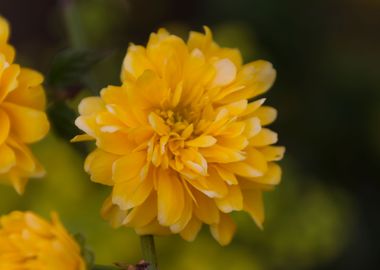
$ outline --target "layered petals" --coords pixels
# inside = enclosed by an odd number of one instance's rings
[[[222,48],[213,41],[211,32],[206,26],[204,34],[192,31],[187,43],[163,29],[151,35],[147,47],[131,44],[123,63],[121,74],[122,84],[118,86],[109,86],[101,91],[101,96],[86,98],[79,105],[79,116],[75,124],[86,134],[73,139],[79,141],[93,138],[96,142],[97,149],[87,157],[85,168],[93,181],[112,186],[112,193],[105,203],[102,212],[112,225],[133,227],[138,234],[179,234],[184,240],[193,241],[204,223],[208,225],[214,238],[223,246],[232,240],[236,227],[230,215],[233,211],[247,211],[260,228],[264,222],[262,192],[274,188],[281,180],[281,170],[276,162],[284,156],[284,147],[273,146],[277,141],[277,134],[267,127],[277,117],[277,110],[263,105],[266,99],[257,97],[266,92],[274,82],[276,72],[268,61],[259,60],[243,65],[240,53],[237,49]]]
[[[43,177],[45,171],[32,154],[28,147],[28,144],[34,143],[42,139],[47,133],[49,129],[49,123],[45,111],[46,100],[44,90],[42,86],[43,76],[39,73],[33,70],[21,67],[13,62],[15,54],[13,47],[8,44],[9,32],[9,26],[5,19],[0,17],[0,153],[0,183],[13,185],[18,193],[22,193],[29,178]]]
[[[60,222],[57,214],[53,213],[51,222],[45,220],[31,212],[16,212],[0,217],[0,269],[19,269],[70,270],[86,270],[86,264],[81,255],[81,251],[80,247],[66,230]]]

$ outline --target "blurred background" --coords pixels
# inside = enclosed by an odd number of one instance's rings
[[[165,0],[110,0],[52,1],[0,0],[0,13],[10,21],[12,28],[11,41],[17,49],[19,63],[39,70],[46,75],[46,86],[49,98],[49,115],[53,124],[52,132],[46,139],[32,147],[48,171],[46,179],[30,181],[24,196],[20,198],[10,187],[0,186],[0,213],[5,214],[12,210],[34,210],[47,218],[51,210],[57,210],[66,226],[74,233],[81,232],[96,255],[96,263],[103,264],[119,261],[133,263],[140,259],[139,239],[132,230],[124,228],[112,230],[99,214],[99,208],[110,189],[91,182],[83,171],[84,145],[71,145],[67,139],[78,132],[73,125],[78,100],[84,96],[98,93],[101,88],[109,84],[118,84],[121,63],[129,43],[145,44],[151,32],[163,26],[186,39],[189,30],[202,31],[203,24],[210,26],[217,41],[222,45],[240,48],[246,62],[261,58],[273,63],[278,72],[278,78],[273,88],[266,94],[268,103],[279,110],[279,118],[271,127],[280,134],[280,144],[287,147],[286,159],[281,162],[284,173],[283,181],[275,191],[265,194],[267,219],[264,232],[258,229],[246,214],[234,216],[239,224],[237,234],[230,246],[223,248],[216,243],[205,228],[194,243],[186,243],[176,236],[158,238],[157,243],[161,269],[201,270],[232,269],[270,270],[275,269],[377,269],[380,262],[379,168],[380,152],[380,2],[376,0],[335,0],[331,1],[273,0],[199,0],[187,1]]]

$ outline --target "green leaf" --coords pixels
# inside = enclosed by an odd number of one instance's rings
[[[74,110],[73,110],[63,101],[57,101],[49,107],[48,112],[49,117],[51,121],[52,125],[55,130],[59,135],[67,140],[72,139],[78,132],[78,130],[74,124],[75,118],[76,120],[77,115]]]
[[[80,49],[67,49],[57,54],[54,59],[51,66],[50,71],[47,77],[47,82],[50,87],[57,88],[66,88],[72,86],[84,84],[85,77],[84,75],[97,63],[101,60],[105,58],[105,53],[101,53],[88,50]]]

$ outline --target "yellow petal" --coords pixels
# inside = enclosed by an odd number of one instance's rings
[[[85,171],[91,175],[91,179],[93,182],[100,183],[106,185],[113,185],[114,183],[112,177],[112,165],[119,157],[118,155],[114,155],[103,151],[98,148],[91,153],[87,156],[85,163]]]
[[[126,72],[131,75],[134,80],[135,80],[146,70],[154,70],[154,67],[147,56],[145,48],[142,46],[137,46],[133,44],[129,46],[126,56],[123,62],[122,77],[123,81],[127,79]]]
[[[208,166],[207,161],[202,155],[202,154],[197,151],[193,150],[195,149],[187,148],[189,149],[183,149],[180,153],[180,157],[184,165],[192,171],[198,174],[203,176],[207,175]]]
[[[219,223],[210,225],[210,229],[211,233],[215,239],[219,242],[219,244],[223,246],[228,245],[231,241],[234,234],[236,230],[236,225],[228,214],[221,213]]]
[[[182,39],[176,36],[167,34],[163,35],[158,34],[158,35],[153,34],[150,39],[147,45],[147,54],[149,58],[157,69],[157,73],[161,75],[168,83],[168,84],[173,90],[175,86],[179,81],[181,77],[183,64],[188,55],[188,49],[186,45]]]
[[[135,149],[137,145],[136,145],[132,142],[126,138],[126,134],[122,132],[118,131],[113,133],[105,132],[101,132],[97,137],[97,141],[96,143],[98,147],[107,152],[109,152],[118,155],[125,155],[130,153]]]
[[[101,216],[109,221],[112,227],[116,228],[121,226],[128,212],[126,211],[121,210],[118,206],[112,203],[112,196],[108,196],[104,202],[101,209]]]
[[[126,88],[121,86],[109,86],[101,90],[100,95],[105,104],[111,105],[111,104],[120,106],[122,108],[127,108],[129,107],[128,98],[128,93]]]
[[[161,105],[165,101],[169,102],[170,90],[165,83],[168,83],[158,76],[157,74],[150,70],[146,70],[138,79],[135,85],[128,90],[129,97],[131,102],[135,101],[136,103],[130,103],[133,105],[138,105],[145,109],[154,109]]]
[[[211,199],[205,195],[195,190],[192,190],[192,194],[194,195],[196,202],[194,205],[193,210],[196,217],[203,222],[207,224],[211,224],[218,223],[219,221],[219,211],[213,199]]]
[[[236,151],[244,150],[248,144],[249,143],[246,137],[244,136],[237,136],[232,138],[226,137],[224,137],[218,138],[218,144],[225,148],[232,149]]]
[[[7,112],[11,122],[12,123],[11,130],[14,134],[24,142],[28,143],[32,143],[37,141],[41,139],[45,136],[49,129],[49,122],[45,113],[44,112],[4,102],[2,105],[5,111]]]
[[[242,79],[243,83],[248,85],[254,89],[254,94],[257,95],[261,94],[267,91],[273,84],[276,76],[276,72],[273,68],[272,63],[262,60],[258,60],[245,65],[244,65],[242,69],[239,73],[239,79]]]
[[[13,150],[16,156],[17,164],[18,168],[34,177],[40,177],[44,176],[45,172],[40,166],[30,150],[26,145],[12,138],[8,138],[7,142],[9,145]]]
[[[207,161],[207,162],[218,163],[227,163],[239,161],[245,159],[244,155],[241,151],[221,146],[217,144],[207,148],[203,148],[199,149],[199,152],[204,156]]]
[[[170,129],[165,123],[163,119],[155,113],[153,112],[151,112],[148,117],[149,124],[150,124],[154,131],[155,131],[160,135],[168,135],[170,131]]]
[[[285,151],[285,147],[275,146],[268,146],[261,149],[260,150],[263,155],[264,155],[266,160],[269,161],[277,161],[282,159],[284,155]]]
[[[263,128],[259,133],[250,139],[250,145],[258,147],[267,146],[275,143],[278,141],[278,137],[277,133],[265,128]]]
[[[174,224],[170,226],[170,230],[174,233],[178,233],[182,231],[185,228],[192,217],[193,202],[192,199],[189,194],[185,191],[184,196],[184,206],[180,219]]]
[[[273,84],[276,76],[276,72],[273,68],[271,63],[262,60],[258,60],[243,66],[237,75],[236,80],[236,84],[246,86],[226,96],[218,102],[224,103],[228,103],[236,101],[243,99],[249,99],[257,96],[267,91]]]
[[[223,108],[229,111],[230,116],[237,116],[244,112],[246,110],[247,106],[247,100],[243,99],[245,100],[242,100],[230,103],[221,107],[222,108]]]
[[[153,192],[144,202],[144,203],[136,207],[131,210],[123,221],[123,224],[130,227],[142,227],[148,225],[157,215],[157,196]]]
[[[96,136],[97,125],[96,124],[96,117],[92,115],[93,116],[79,116],[75,121],[75,125],[80,129],[90,136],[95,138]]]
[[[207,51],[212,42],[212,33],[211,31],[208,27],[204,26],[205,34],[193,31],[190,32],[189,38],[187,43],[191,51],[192,50],[196,48],[197,48],[204,51]]]
[[[20,72],[20,68],[18,65],[12,64],[4,70],[2,76],[1,74],[0,83],[0,102],[4,100],[8,94],[12,92],[18,85],[18,83],[17,76],[18,78]],[[5,62],[1,63],[4,65],[9,65],[9,64]]]
[[[265,101],[266,100],[265,98],[261,98],[248,104],[246,110],[240,115],[243,117],[250,117],[257,109],[261,107],[261,106]]]
[[[27,226],[36,233],[44,237],[54,237],[54,234],[52,233],[51,226],[48,222],[39,217],[31,212],[26,212],[25,215],[25,221]]]
[[[171,103],[172,107],[176,107],[180,101],[181,99],[183,88],[183,81],[181,81],[176,87],[173,94],[172,95],[172,101]]]
[[[235,64],[229,59],[225,58],[227,59],[221,59],[214,63],[214,68],[216,69],[216,73],[214,78],[212,82],[211,83],[210,88],[215,87],[220,87],[225,86],[229,84],[235,80],[236,74],[237,72]]]
[[[238,49],[228,48],[219,48],[218,52],[217,53],[220,58],[227,58],[233,62],[237,68],[240,68],[242,64],[243,58],[242,60],[242,56],[239,50]]]
[[[238,136],[242,134],[246,127],[246,125],[244,122],[240,121],[238,122],[234,122],[228,125],[224,130],[216,134],[218,135],[226,137],[233,137],[231,138]]]
[[[187,241],[194,241],[202,226],[202,222],[197,219],[198,218],[193,217],[188,223],[186,227],[180,232],[180,236]]]
[[[209,147],[213,145],[217,142],[217,138],[216,140],[213,136],[206,135],[202,135],[192,140],[188,141],[187,140],[185,144],[188,146],[195,147]]]
[[[0,173],[4,173],[8,171],[9,169],[15,165],[16,161],[16,157],[12,149],[6,144],[1,144],[0,147]]]
[[[107,111],[109,112],[116,117],[123,123],[127,126],[130,127],[137,127],[140,125],[139,121],[134,115],[132,111],[128,108],[124,108],[119,105],[111,104],[110,104],[106,106]]]
[[[26,184],[28,182],[28,178],[19,176],[20,175],[15,174],[11,174],[10,180],[14,188],[19,195],[22,195],[24,193]]]
[[[209,176],[206,176],[204,180],[204,184],[206,188],[201,191],[209,197],[214,198],[221,198],[225,196],[228,192],[228,190],[227,186],[225,182],[214,168],[209,169]]]
[[[215,200],[216,204],[221,211],[225,213],[229,213],[233,211],[238,211],[242,210],[243,206],[243,198],[242,193],[239,186],[237,185],[232,185],[234,186],[230,186],[228,190],[229,190],[227,195],[225,197],[221,198],[216,198]]]
[[[128,181],[136,177],[142,177],[141,173],[144,165],[145,165],[146,161],[146,153],[142,151],[138,152],[132,152],[115,161],[114,165],[113,166],[113,178],[115,182],[119,182]]]
[[[252,218],[260,229],[262,229],[265,216],[264,215],[264,208],[262,195],[262,191],[258,190],[245,190],[243,191],[244,201],[244,210],[249,213]]]
[[[276,186],[271,185],[263,184],[257,182],[253,182],[255,181],[255,178],[250,179],[246,178],[239,178],[239,186],[240,186],[242,190],[248,190],[253,189],[265,191],[273,191],[275,187]]]
[[[87,97],[83,99],[82,99],[78,107],[78,110],[81,115],[91,115],[95,113],[98,113],[105,110],[104,102],[103,102],[101,98],[97,97]]]
[[[258,177],[263,175],[263,172],[253,166],[253,164],[248,164],[247,162],[244,161],[233,163],[229,163],[222,166],[237,175],[250,178],[254,177]]]
[[[168,227],[163,226],[159,224],[157,220],[154,220],[150,223],[142,227],[137,227],[135,228],[135,232],[139,235],[156,235],[160,236],[163,235],[167,235],[171,234],[171,232]]]
[[[8,94],[6,100],[7,102],[16,104],[25,107],[29,107],[33,109],[40,110],[45,110],[46,100],[45,93],[43,88],[41,84],[43,81],[43,76],[39,73],[33,70],[25,68],[21,68],[20,74],[17,78],[18,82],[18,86],[12,91]]]
[[[7,139],[9,132],[10,126],[10,122],[8,117],[6,113],[0,108],[0,145]]]
[[[247,152],[247,157],[245,161],[243,162],[245,162],[261,173],[261,175],[264,175],[266,172],[268,168],[268,165],[264,155],[259,151],[254,148],[249,148],[245,151]]]
[[[15,56],[15,50],[11,45],[4,43],[2,45],[0,41],[0,53],[3,54],[5,58],[8,63],[13,63]]]
[[[272,162],[268,164],[268,169],[266,173],[261,177],[259,177],[251,179],[250,180],[260,183],[268,185],[275,185],[279,184],[281,180],[282,172],[281,167],[277,164]]]
[[[267,106],[262,106],[252,115],[260,119],[261,125],[265,126],[266,125],[270,124],[276,119],[277,115],[277,110],[271,107]]]
[[[158,209],[158,220],[161,225],[165,226],[169,226],[175,224],[181,218],[182,212],[184,209],[184,191],[183,186],[177,176],[166,171],[163,170],[158,173],[158,185],[157,189]]]
[[[215,166],[215,168],[219,175],[226,183],[230,185],[234,185],[238,184],[238,181],[236,177],[232,172],[221,166]]]
[[[118,183],[115,183],[112,193],[112,202],[120,207],[121,210],[127,210],[140,205],[147,199],[151,192],[153,187],[152,179],[148,178],[141,180],[140,177],[136,177],[130,180]]]
[[[6,43],[8,41],[9,35],[9,25],[7,21],[2,17],[0,15],[0,43]]]
[[[87,134],[80,134],[82,135],[78,135],[71,139],[70,142],[81,142],[94,140],[94,138]]]
[[[245,127],[244,134],[248,139],[253,137],[257,135],[261,130],[262,129],[260,120],[256,117],[253,117],[246,120],[245,121]]]

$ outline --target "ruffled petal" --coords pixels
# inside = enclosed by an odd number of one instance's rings
[[[3,109],[7,112],[11,122],[11,131],[22,141],[28,143],[32,143],[40,140],[46,135],[49,130],[49,122],[45,113],[44,112],[25,107],[20,106],[10,103],[4,102],[2,105]]]
[[[184,196],[184,191],[183,186],[179,179],[173,174],[171,174],[166,171],[160,171],[158,175],[157,197],[158,201],[158,220],[161,225],[165,226],[169,226],[174,224],[178,222],[181,217],[185,202]]]
[[[229,244],[231,241],[234,234],[236,230],[236,224],[235,224],[230,216],[222,213],[220,216],[220,220],[218,224],[213,224],[210,226],[210,230],[214,238],[218,241],[220,245],[224,246]]]

